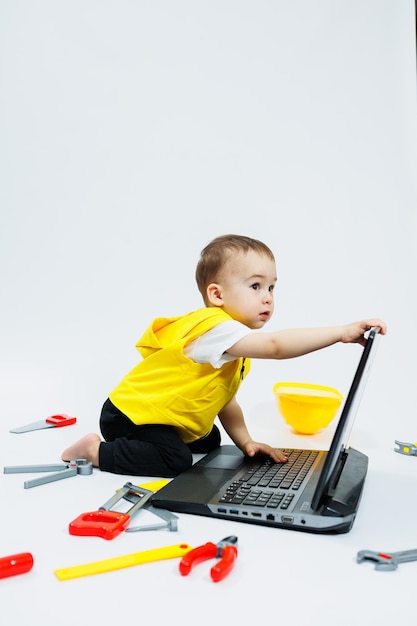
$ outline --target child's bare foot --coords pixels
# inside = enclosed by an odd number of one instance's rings
[[[98,455],[99,451],[99,446],[101,442],[100,436],[94,433],[92,433],[87,435],[62,452],[61,458],[63,461],[68,462],[78,459],[85,459],[93,464],[93,466],[98,467],[99,461]]]

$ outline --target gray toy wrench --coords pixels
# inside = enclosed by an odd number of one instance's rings
[[[393,571],[397,569],[399,563],[408,562],[417,560],[417,549],[402,551],[391,553],[386,553],[367,550],[362,550],[357,553],[357,562],[361,563],[365,561],[371,561],[375,563],[375,569],[381,571]]]

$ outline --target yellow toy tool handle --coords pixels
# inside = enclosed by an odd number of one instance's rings
[[[102,573],[124,568],[151,562],[184,556],[189,551],[192,549],[190,545],[184,543],[150,550],[90,563],[57,570],[54,572],[59,580],[65,580]]]

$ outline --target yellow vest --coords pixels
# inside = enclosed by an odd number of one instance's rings
[[[184,441],[188,443],[206,435],[211,431],[215,418],[236,394],[242,380],[249,370],[249,359],[245,360],[245,368],[241,358],[224,364],[217,369],[208,364],[198,364],[184,355],[184,347],[215,326],[232,318],[220,308],[212,307],[199,309],[186,315],[172,318],[156,318],[135,346],[144,358],[127,375],[111,393],[109,397],[113,404],[137,425],[162,424],[175,427]]]

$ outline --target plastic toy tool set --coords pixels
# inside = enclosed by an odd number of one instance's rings
[[[163,529],[178,531],[178,517],[169,511],[154,508],[149,502],[154,490],[128,482],[97,510],[81,514],[69,524],[68,530],[71,535],[100,537],[111,541],[123,532],[132,532]],[[194,565],[206,560],[215,558],[219,560],[211,568],[210,575],[213,582],[220,582],[232,571],[237,555],[237,536],[229,536],[214,544],[210,542],[193,549],[189,544],[183,543],[130,554],[94,562],[57,569],[54,573],[60,581],[92,575],[156,561],[182,557],[179,566],[179,572],[183,577],[189,574]],[[20,553],[0,558],[0,579],[29,572],[35,563],[31,553]],[[130,527],[131,518],[141,510],[146,510],[159,518],[159,523]],[[121,500],[127,501],[131,506],[126,512],[114,510]],[[160,486],[167,481],[159,481],[155,483],[148,483],[150,487]],[[20,466],[26,469],[36,466]],[[74,461],[71,465],[78,466]]]
[[[127,482],[107,501],[97,509],[78,515],[68,526],[69,535],[101,537],[106,540],[113,540],[123,532],[150,531],[164,529],[172,532],[178,530],[178,517],[168,510],[152,507],[151,496],[169,481],[161,480],[144,485],[137,485]],[[187,542],[125,555],[104,560],[54,570],[56,578],[62,581],[101,573],[161,560],[180,558],[179,571],[180,576],[188,576],[195,565],[210,559],[218,559],[210,570],[211,581],[216,582],[223,580],[232,570],[238,555],[236,535],[223,537],[217,544],[210,542],[193,549]],[[334,416],[342,399],[340,393],[331,388],[306,385],[299,383],[279,383],[274,388],[281,413],[296,432],[312,434],[321,428],[326,427]],[[75,459],[68,463],[12,466],[4,467],[4,474],[40,472],[43,476],[25,481],[23,485],[25,489],[80,475],[85,476],[93,474],[93,465],[85,459]],[[417,561],[417,548],[400,552],[378,552],[370,550],[360,550],[356,556],[356,563],[372,562],[378,571],[395,571],[400,563]],[[27,573],[34,567],[34,558],[30,552],[0,557],[0,579]],[[42,420],[12,429],[11,433],[19,434],[52,428],[58,428],[76,424],[76,418],[63,414],[57,414]],[[417,443],[407,443],[395,439],[395,452],[407,456],[417,456]],[[142,510],[152,514],[159,519],[153,524],[131,526],[131,520]],[[300,413],[311,420],[308,426],[302,422]],[[317,407],[320,407],[321,417],[317,418]],[[323,407],[327,408],[323,422]],[[125,510],[115,510],[116,506]]]
[[[119,569],[157,561],[180,557],[179,572],[182,576],[187,576],[195,565],[210,559],[218,559],[210,570],[210,576],[213,582],[220,582],[231,572],[238,554],[236,545],[237,541],[237,536],[229,536],[214,544],[210,542],[195,548],[185,543],[145,551],[95,562],[59,569],[54,572],[57,578],[62,581],[112,571]]]
[[[151,498],[154,492],[166,484],[168,480],[161,480],[145,485],[135,485],[128,481],[107,501],[97,509],[81,514],[68,524],[68,530],[71,535],[100,537],[106,540],[113,540],[123,532],[150,531],[164,529],[172,532],[178,530],[178,517],[167,510],[154,508],[151,503]],[[210,542],[193,549],[188,543],[184,543],[143,551],[94,562],[57,569],[54,573],[58,580],[63,581],[157,561],[175,558],[180,558],[179,573],[185,577],[197,563],[210,559],[218,559],[209,571],[213,582],[221,582],[231,571],[237,557],[237,537],[229,535],[216,544]],[[28,489],[79,475],[86,476],[93,474],[93,465],[85,459],[75,459],[68,463],[8,466],[4,467],[4,474],[40,473],[42,476],[24,481],[23,488]],[[27,573],[34,567],[34,559],[31,553],[24,552],[0,558],[0,579]],[[19,434],[52,428],[68,426],[76,423],[76,418],[62,413],[10,430],[11,433]],[[158,518],[155,523],[132,526],[130,520],[142,510],[145,510]],[[123,509],[122,502],[127,510],[115,510],[116,506]]]

